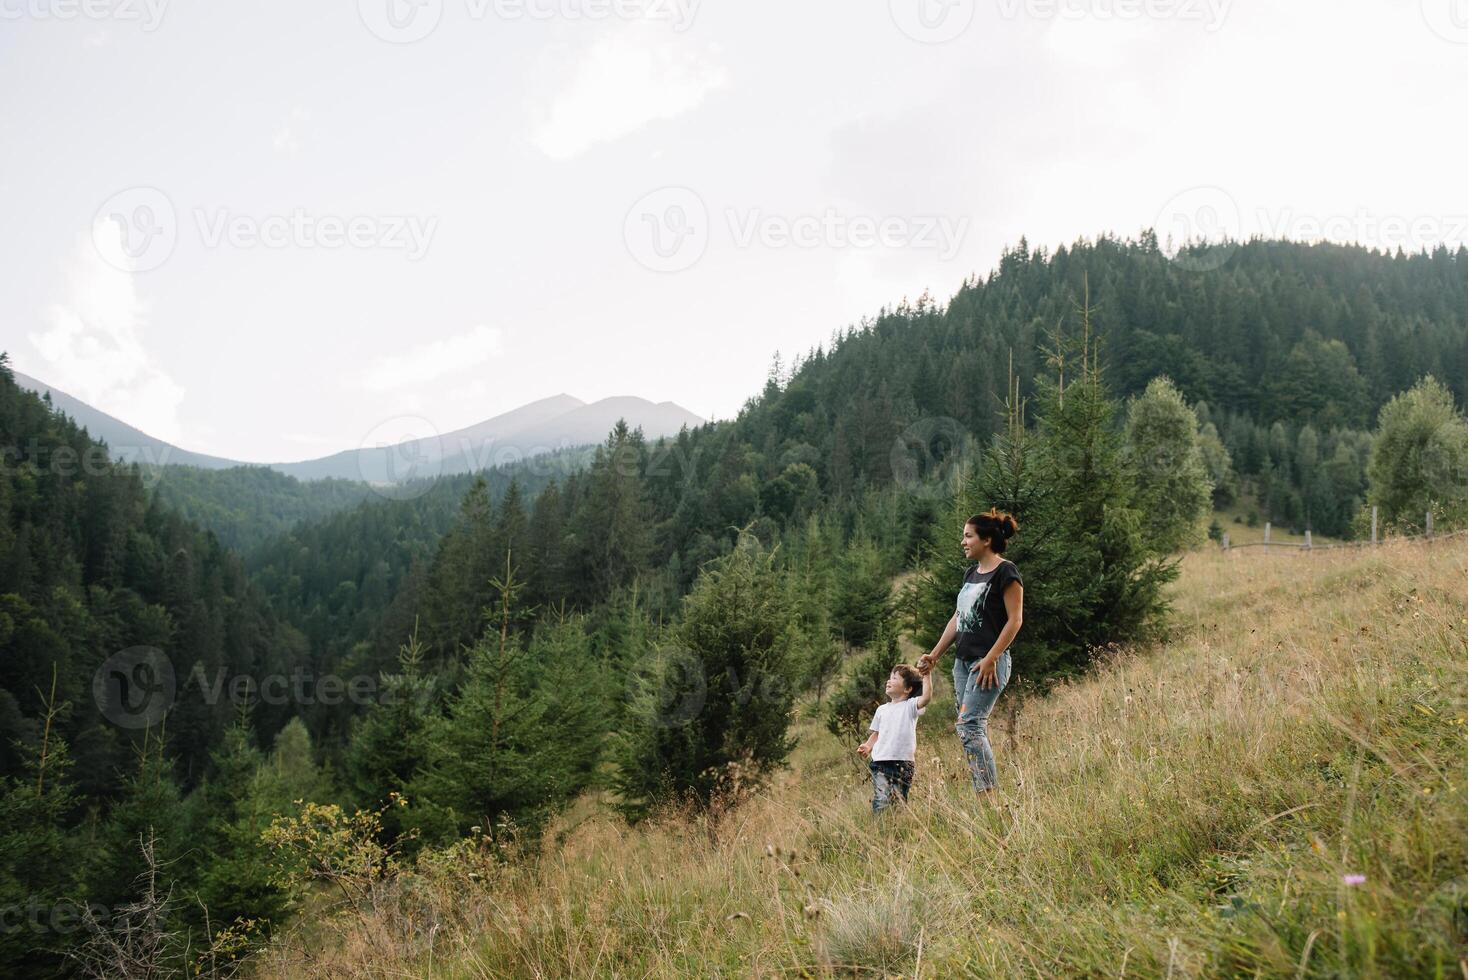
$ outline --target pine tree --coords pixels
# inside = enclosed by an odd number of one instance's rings
[[[386,807],[393,793],[406,794],[427,755],[427,742],[434,724],[436,689],[433,678],[422,673],[425,650],[416,628],[400,650],[398,672],[381,675],[379,698],[356,723],[346,755],[345,770],[348,792],[359,808],[370,811]],[[384,835],[391,841],[407,833],[414,815],[394,806],[383,810]]]
[[[1127,409],[1124,452],[1137,482],[1136,505],[1141,509],[1143,530],[1153,550],[1166,554],[1199,544],[1203,537],[1202,519],[1210,508],[1212,489],[1198,437],[1197,418],[1171,380],[1161,376],[1149,383],[1144,393],[1131,401]]]
[[[222,743],[212,755],[212,773],[190,800],[198,827],[193,836],[198,902],[207,912],[211,927],[217,931],[243,920],[252,920],[261,926],[284,918],[288,899],[271,880],[261,836],[275,815],[268,808],[261,779],[265,759],[254,743],[248,720],[248,708],[243,706],[235,722],[226,732]]]
[[[848,544],[839,560],[831,594],[831,615],[833,631],[842,641],[848,651],[854,647],[865,647],[874,639],[891,613],[891,587],[877,548],[868,540],[856,539]]]
[[[124,782],[122,791],[98,827],[88,848],[88,860],[84,869],[89,900],[116,908],[135,898],[137,878],[148,871],[141,848],[143,841],[154,840],[154,854],[172,879],[183,867],[178,860],[191,846],[181,792],[161,734],[149,730],[138,748],[136,769]]]
[[[71,787],[69,749],[57,730],[69,706],[57,703],[54,679],[49,697],[43,697],[42,730],[37,744],[22,746],[22,770],[17,776],[6,779],[0,794],[0,909],[7,911],[7,927],[0,930],[0,963],[8,976],[27,977],[55,976],[65,948],[74,936],[66,926],[75,923],[81,892],[77,871],[81,856],[77,836],[67,830],[78,801]]]
[[[1116,420],[1118,407],[1107,391],[1089,328],[1089,309],[1085,309],[1079,374],[1065,387],[1048,378],[1039,384],[1039,480],[1047,489],[1047,499],[1038,520],[1020,517],[1021,526],[1039,531],[1031,541],[1022,532],[1013,556],[1033,587],[1026,589],[1026,631],[1038,624],[1030,640],[1016,640],[1023,650],[1033,650],[1036,634],[1050,641],[1040,643],[1039,658],[1027,653],[1024,661],[1039,673],[1070,673],[1086,665],[1094,651],[1110,642],[1144,637],[1160,620],[1168,605],[1161,589],[1177,575],[1176,565],[1146,539],[1138,502],[1140,491],[1124,460]]]
[[[574,512],[574,530],[581,573],[589,580],[590,589],[574,590],[571,597],[577,603],[603,600],[619,587],[628,584],[646,567],[653,544],[644,477],[646,469],[646,450],[640,429],[632,430],[620,419],[603,446],[599,447],[587,474],[587,491]]]
[[[445,716],[433,719],[425,734],[425,763],[408,796],[422,808],[421,825],[426,837],[442,840],[468,831],[473,824],[490,832],[511,825],[533,842],[552,813],[587,785],[597,758],[604,686],[598,665],[562,633],[555,642],[527,648],[511,626],[521,614],[517,600],[523,586],[507,553],[503,573],[491,581],[498,601],[483,617],[491,624],[470,651],[463,684],[448,700]]]
[[[787,757],[794,744],[787,734],[793,708],[792,649],[798,637],[797,625],[775,557],[749,535],[742,535],[733,553],[705,566],[691,593],[683,600],[681,616],[635,692],[631,722],[618,739],[616,785],[625,814],[636,820],[661,803],[686,802],[703,809],[721,808],[763,782]]]

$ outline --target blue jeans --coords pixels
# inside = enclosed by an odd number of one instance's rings
[[[915,763],[908,761],[897,761],[873,761],[869,763],[874,787],[874,794],[872,804],[873,812],[879,812],[894,804],[899,792],[902,799],[907,800],[914,775]]]
[[[1007,649],[997,660],[995,666],[996,687],[980,688],[978,671],[971,670],[979,661],[966,662],[955,657],[953,675],[957,714],[956,731],[963,746],[973,786],[977,792],[985,792],[997,786],[996,765],[987,730],[988,719],[1011,674],[1011,653]]]

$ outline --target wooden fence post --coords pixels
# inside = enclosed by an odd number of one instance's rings
[[[1374,547],[1378,544],[1378,506],[1373,505],[1372,510],[1372,516],[1371,523],[1372,531],[1371,542]]]
[[[1433,515],[1430,509],[1426,514],[1425,528],[1427,537],[1431,537],[1433,533]]]
[[[1312,539],[1312,533],[1310,529],[1305,530],[1305,547],[1308,551],[1313,548]]]
[[[1224,551],[1229,550],[1230,544],[1230,536],[1229,532],[1225,531],[1222,536],[1221,544]]]
[[[1264,551],[1267,553],[1268,546],[1270,542],[1272,522],[1266,522],[1264,530],[1264,537],[1263,541],[1264,547]]]

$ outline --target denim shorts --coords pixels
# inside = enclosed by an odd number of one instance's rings
[[[915,772],[914,762],[892,760],[890,761],[873,761],[869,763],[874,785],[874,794],[872,804],[873,811],[878,812],[894,804],[896,796],[899,792],[903,801],[907,800]]]

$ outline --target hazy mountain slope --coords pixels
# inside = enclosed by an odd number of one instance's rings
[[[111,458],[121,462],[137,462],[158,465],[178,464],[210,469],[220,469],[244,465],[240,462],[185,450],[150,435],[40,380],[15,372],[13,378],[19,387],[41,394],[50,393],[53,406],[68,415],[94,439],[107,444]]]
[[[586,404],[572,396],[561,394],[533,402],[465,428],[435,435],[427,432],[432,420],[424,420],[420,429],[409,431],[425,431],[424,437],[416,441],[385,447],[369,444],[317,459],[291,463],[273,463],[271,467],[300,479],[344,478],[377,483],[401,482],[407,479],[429,478],[440,473],[466,472],[494,465],[493,451],[513,440],[522,429],[544,424]],[[462,459],[465,463],[458,469],[441,466],[450,458]]]
[[[685,425],[693,429],[705,421],[672,402],[654,403],[636,396],[619,396],[580,405],[562,414],[526,425],[490,441],[454,433],[443,440],[446,456],[443,467],[445,473],[476,471],[492,464],[510,462],[548,452],[602,443],[619,419],[625,419],[630,428],[641,428],[649,442],[661,436],[673,436]]]
[[[185,450],[146,433],[42,381],[16,373],[17,385],[41,393],[50,391],[53,403],[100,441],[106,442],[114,460],[162,466],[180,465],[215,470],[243,467],[267,468],[303,481],[330,479],[392,483],[481,470],[553,451],[602,442],[618,419],[625,418],[631,428],[641,428],[649,439],[677,433],[682,426],[697,427],[705,420],[671,402],[654,403],[636,396],[609,397],[590,404],[564,393],[537,400],[461,429],[433,435],[429,418],[417,425],[424,438],[395,445],[377,445],[372,432],[383,420],[364,422],[363,445],[311,460],[254,464]]]

